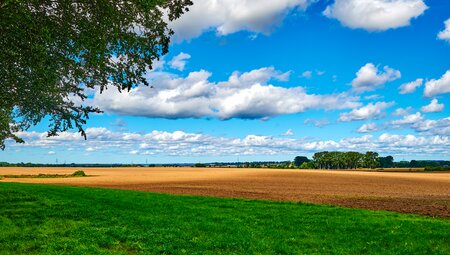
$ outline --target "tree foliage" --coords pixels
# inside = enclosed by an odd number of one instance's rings
[[[300,167],[302,164],[310,161],[307,157],[303,156],[296,156],[294,159],[294,164],[296,167]]]
[[[385,168],[390,168],[394,166],[394,161],[393,163],[394,158],[391,156],[387,156],[385,157],[379,157],[379,159],[380,167]]]
[[[314,162],[316,163],[317,168],[322,169],[342,169],[367,168],[374,168],[379,167],[379,160],[378,153],[369,151],[364,154],[357,152],[336,152],[338,151],[332,152],[325,151],[323,152],[318,152],[313,155]]]
[[[41,121],[44,117],[49,117],[50,123],[48,135],[51,136],[71,128],[76,128],[85,136],[83,125],[91,114],[101,110],[87,105],[83,102],[88,96],[86,88],[99,88],[101,92],[109,86],[115,87],[121,91],[142,84],[148,85],[143,75],[152,68],[152,63],[162,55],[167,53],[171,36],[173,32],[166,23],[177,18],[186,11],[188,6],[193,3],[189,0],[39,0],[2,0],[0,4],[0,148],[4,148],[4,140],[10,138],[23,142],[16,132],[25,130]]]

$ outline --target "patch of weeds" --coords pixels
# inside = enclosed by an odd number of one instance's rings
[[[71,173],[71,177],[83,177],[87,176],[85,172],[81,170],[77,170],[79,171],[75,171],[72,175]]]
[[[2,178],[61,178],[80,177],[85,177],[89,176],[84,172],[85,171],[79,170],[75,172],[69,175],[70,174],[43,174],[41,173],[37,175],[6,175],[0,176],[0,180]]]

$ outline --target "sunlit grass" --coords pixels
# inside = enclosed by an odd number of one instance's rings
[[[386,212],[343,208],[300,203],[276,202],[172,195],[105,189],[83,188],[60,186],[0,183],[0,254],[269,254],[449,254],[450,224],[448,220]]]

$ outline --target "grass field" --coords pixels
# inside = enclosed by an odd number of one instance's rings
[[[371,254],[449,254],[450,224],[448,220],[378,211],[372,211],[297,203],[170,195],[121,190],[13,183],[0,183],[0,254],[190,254]]]

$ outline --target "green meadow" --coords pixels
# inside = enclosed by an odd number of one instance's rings
[[[60,186],[7,183],[0,183],[0,254],[270,254],[450,254],[450,222],[446,219],[432,218],[379,211],[372,211],[302,203],[281,202],[171,195],[119,190]]]

